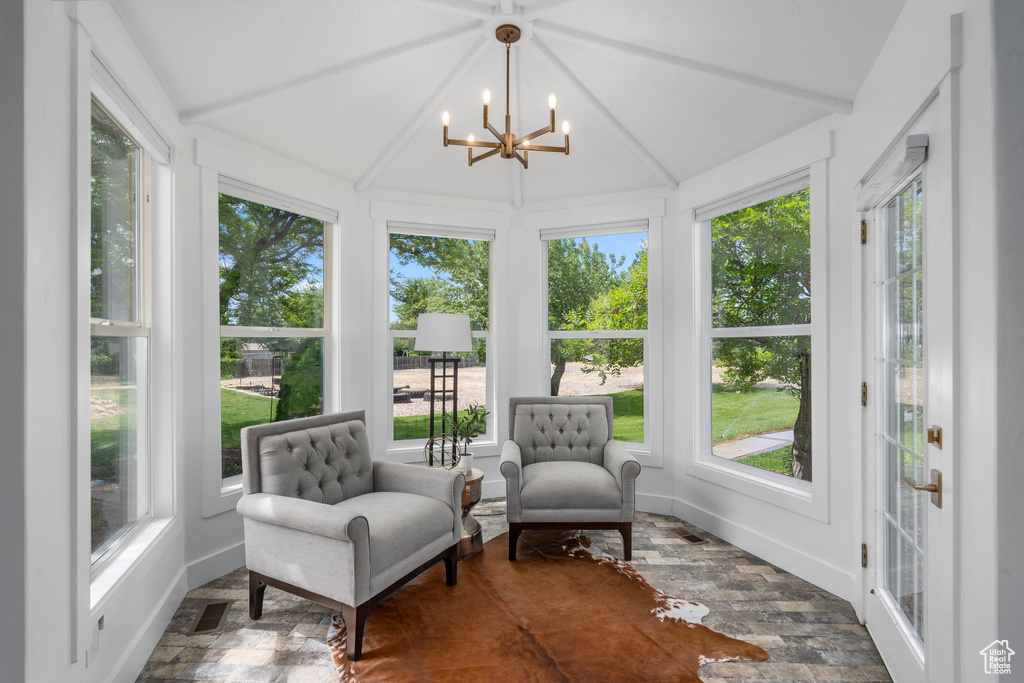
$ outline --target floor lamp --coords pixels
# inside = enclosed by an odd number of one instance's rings
[[[426,454],[427,464],[431,466],[445,466],[446,455],[449,461],[448,466],[452,466],[458,460],[454,429],[454,423],[457,413],[458,370],[461,357],[447,355],[451,352],[472,350],[472,339],[469,316],[464,314],[424,313],[419,315],[414,349],[418,351],[442,352],[441,356],[433,356],[428,359],[431,367],[429,440]],[[435,441],[435,408],[438,391],[441,397],[441,438]],[[449,390],[449,379],[452,405],[450,418],[446,409]],[[445,436],[451,436],[451,452],[447,450]],[[435,446],[440,445],[439,463],[435,455]]]

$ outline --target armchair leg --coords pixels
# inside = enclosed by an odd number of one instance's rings
[[[517,546],[519,537],[522,532],[522,523],[509,523],[509,561],[515,561],[517,554]]]
[[[632,523],[621,523],[619,529],[621,535],[622,535],[624,547],[624,557],[626,561],[631,561],[632,549]]]
[[[452,546],[447,555],[443,558],[446,572],[446,584],[449,586],[455,586],[458,580],[459,544],[457,543]]]
[[[259,573],[249,570],[249,610],[251,619],[258,620],[262,615],[264,593],[268,585],[262,581]]]
[[[361,658],[365,623],[371,607],[368,602],[355,607],[343,605],[342,613],[346,626],[348,643],[347,648],[348,652],[347,656],[350,661],[356,661]]]

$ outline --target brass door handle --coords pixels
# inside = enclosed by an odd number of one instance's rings
[[[932,493],[936,493],[940,490],[937,484],[918,484],[916,481],[909,477],[903,477],[902,482],[916,490],[920,491],[924,491]]]
[[[902,479],[902,483],[918,491],[923,491],[931,494],[931,502],[938,507],[942,509],[942,473],[935,469],[931,469],[931,483],[925,484],[920,484],[910,477],[905,475]]]

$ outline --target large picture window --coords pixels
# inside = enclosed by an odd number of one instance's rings
[[[220,382],[222,477],[226,479],[241,473],[240,431],[243,427],[322,413],[324,392],[325,286],[325,221],[228,193],[232,188],[223,186],[219,197]]]
[[[430,436],[430,368],[427,358],[446,349],[416,350],[414,341],[419,313],[452,313],[469,315],[472,333],[472,351],[456,353],[461,359],[458,377],[458,411],[461,416],[472,406],[482,406],[490,412],[489,374],[487,360],[490,320],[490,249],[493,236],[486,231],[472,232],[425,228],[410,234],[410,228],[390,227],[389,232],[389,320],[392,357],[392,442],[417,441],[421,443]],[[435,416],[435,432],[441,432],[440,414]]]
[[[635,444],[645,444],[649,441],[644,398],[648,329],[648,267],[646,226],[632,225],[602,230],[566,232],[562,230],[545,231],[541,237],[547,241],[547,310],[550,363],[550,395],[555,396],[609,396],[613,399],[614,439]]]
[[[91,121],[90,358],[90,444],[91,560],[94,565],[118,544],[150,511],[149,468],[149,357],[150,315],[147,297],[149,272],[148,223],[148,195],[149,157],[145,151],[102,105],[93,100]]]
[[[710,316],[709,336],[711,444],[711,456],[811,482],[811,379],[812,339],[811,316],[811,219],[809,179],[805,176],[780,187],[774,196],[710,218],[703,224],[710,233],[710,287],[706,303]]]

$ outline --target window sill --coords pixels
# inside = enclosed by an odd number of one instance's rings
[[[828,510],[825,501],[824,482],[806,482],[722,459],[711,457],[703,460],[694,460],[687,473],[692,476],[696,477],[742,494],[823,522],[828,522]]]
[[[96,575],[92,578],[90,586],[90,610],[94,615],[103,610],[106,603],[131,572],[169,533],[173,527],[174,517],[150,519],[141,528],[134,531],[133,536],[120,550],[117,555]]]

